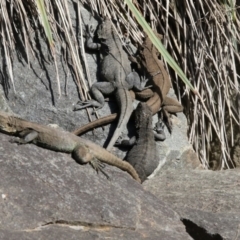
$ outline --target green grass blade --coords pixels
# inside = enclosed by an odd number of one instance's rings
[[[53,40],[51,29],[49,24],[45,8],[44,3],[44,1],[42,0],[37,0],[36,3],[37,1],[37,5],[39,12],[40,16],[44,29],[46,35],[48,40],[51,47],[52,48],[54,43]]]
[[[132,3],[131,0],[125,0],[129,8],[132,12],[136,18],[138,22],[142,27],[155,46],[161,54],[166,61],[173,69],[179,76],[186,85],[195,93],[196,93],[196,91],[181,69],[170,55],[151,29],[148,24],[145,20],[141,14],[135,7]]]

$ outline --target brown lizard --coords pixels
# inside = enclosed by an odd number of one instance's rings
[[[101,165],[99,161],[115,166],[123,170],[128,172],[133,178],[140,182],[139,177],[135,170],[130,164],[115,156],[103,148],[96,144],[88,140],[78,137],[72,133],[51,127],[24,120],[14,116],[5,112],[0,111],[0,131],[6,133],[11,134],[15,134],[21,137],[17,142],[22,144],[27,143],[33,143],[51,150],[62,152],[71,153],[74,159],[81,164],[90,163],[96,171],[101,170]]]
[[[167,96],[171,86],[171,82],[169,76],[166,71],[163,63],[158,57],[158,51],[152,43],[148,36],[144,42],[138,50],[136,58],[129,57],[131,61],[137,63],[139,70],[143,69],[147,72],[149,81],[152,86],[153,84],[153,91],[150,89],[146,89],[141,92],[136,93],[137,97],[142,98],[150,98],[146,103],[150,108],[153,114],[155,114],[162,108],[164,115],[167,119],[167,124],[170,131],[171,131],[172,125],[168,113],[174,113],[181,112],[183,109],[182,105],[176,100],[171,98]],[[77,129],[72,133],[79,135],[92,129],[110,123],[118,118],[118,114],[111,114],[111,115],[98,119],[83,126]],[[161,37],[158,35],[159,39]]]

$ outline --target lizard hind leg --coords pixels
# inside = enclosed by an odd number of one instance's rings
[[[102,172],[108,179],[109,177],[103,170],[103,169],[105,166],[105,164],[100,161],[92,154],[90,149],[89,148],[82,145],[78,145],[74,150],[73,149],[72,156],[78,163],[83,164],[90,163],[94,170],[98,173],[98,171]]]
[[[77,145],[74,149],[72,153],[72,156],[78,163],[83,164],[90,163],[94,158],[94,157],[89,148],[83,145],[79,144],[80,145]]]
[[[156,132],[154,132],[154,136],[156,141],[163,141],[167,138],[166,137],[164,130],[164,124],[162,120],[163,119],[159,119],[157,123],[156,122],[155,126],[153,130]]]
[[[183,107],[176,99],[166,96],[163,102],[162,112],[164,116],[166,124],[167,127],[170,133],[172,132],[172,122],[170,118],[172,113],[173,114],[177,115],[175,114],[183,111]]]
[[[170,113],[163,107],[160,111],[159,113],[160,115],[159,119],[164,122],[170,134],[172,133],[172,126],[173,126]]]
[[[93,96],[94,99],[86,101],[78,101],[76,105],[74,107],[74,111],[80,110],[85,108],[88,107],[96,107],[96,108],[93,113],[100,109],[104,106],[105,102],[104,95],[108,95],[114,92],[115,88],[114,84],[109,82],[97,82],[93,84],[91,88],[91,92]]]

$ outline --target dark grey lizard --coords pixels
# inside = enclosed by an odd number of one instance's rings
[[[90,33],[90,37],[86,40],[86,46],[91,49],[100,50],[103,56],[101,64],[101,77],[107,82],[98,82],[93,84],[91,88],[91,92],[95,100],[90,100],[86,102],[79,101],[73,110],[77,110],[91,106],[99,109],[103,107],[105,102],[103,94],[105,95],[109,94],[114,93],[119,107],[120,109],[120,113],[117,127],[106,149],[110,151],[113,146],[119,137],[127,123],[128,122],[133,110],[132,102],[132,98],[129,92],[130,89],[135,89],[133,90],[139,91],[143,90],[139,76],[136,72],[132,72],[130,64],[128,57],[126,53],[123,49],[121,41],[113,27],[111,22],[109,19],[105,19],[99,26],[97,33],[98,38],[100,41],[100,43],[93,43],[93,30],[89,29]]]
[[[136,137],[132,138],[130,140],[123,140],[115,145],[124,145],[133,146],[126,156],[126,160],[134,167],[138,174],[141,180],[141,182],[145,181],[148,176],[151,175],[158,165],[160,160],[157,152],[157,148],[155,138],[158,140],[165,140],[165,135],[163,129],[160,123],[157,123],[157,134],[154,134],[152,127],[152,112],[150,107],[146,103],[140,102],[137,107],[135,111],[135,117]]]
[[[166,122],[168,127],[171,133],[172,125],[169,117],[169,113],[173,113],[182,112],[183,108],[178,101],[167,96],[171,86],[171,81],[164,67],[164,64],[158,59],[158,55],[157,50],[152,43],[148,36],[139,48],[136,58],[132,56],[129,57],[137,66],[138,71],[142,72],[146,71],[148,74],[148,79],[152,82],[153,88],[153,92],[151,89],[147,89],[141,92],[136,93],[135,95],[142,99],[148,99],[147,103],[150,107],[152,111],[153,115],[158,112],[162,107],[162,111],[167,121]],[[96,127],[109,123],[115,120],[118,116],[118,114],[111,114],[111,115],[98,119],[90,123],[79,128],[74,131],[75,134],[80,135],[84,132]],[[160,38],[159,34],[155,34]]]

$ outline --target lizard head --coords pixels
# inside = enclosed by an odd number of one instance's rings
[[[6,112],[0,111],[0,131],[6,133],[15,133],[16,131],[17,130],[13,127],[12,120],[13,117],[8,113]]]
[[[151,128],[152,130],[152,112],[149,106],[144,102],[139,102],[139,103],[135,111],[135,124],[136,128],[139,128],[142,122],[146,123],[147,128]]]
[[[107,17],[104,17],[102,21],[98,28],[97,33],[99,39],[101,40],[105,40],[110,38],[113,31],[114,33],[115,29],[114,31],[111,20]]]

